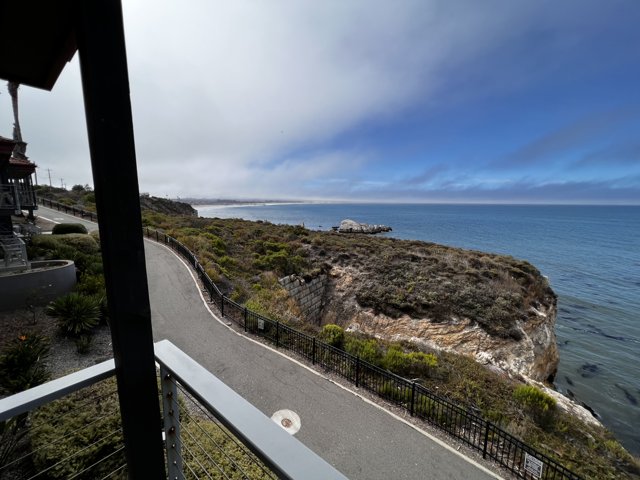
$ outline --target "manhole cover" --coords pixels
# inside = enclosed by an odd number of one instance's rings
[[[287,409],[283,409],[276,412],[271,417],[274,422],[282,427],[286,431],[292,435],[296,434],[300,430],[301,426],[301,422],[300,418],[296,413],[291,410]]]

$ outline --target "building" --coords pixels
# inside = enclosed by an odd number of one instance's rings
[[[28,268],[28,261],[24,244],[13,228],[12,215],[22,215],[24,210],[29,211],[29,217],[33,218],[33,211],[38,208],[32,181],[32,176],[37,166],[24,155],[24,143],[22,142],[0,137],[0,247],[3,251],[4,262],[0,264],[0,270],[12,270]]]

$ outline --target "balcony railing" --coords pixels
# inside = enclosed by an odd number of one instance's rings
[[[37,202],[35,193],[32,186],[28,183],[16,182],[17,183],[0,184],[0,210],[11,211],[15,214],[19,214],[23,208],[37,208]]]
[[[345,479],[340,473],[179,349],[166,340],[155,344],[156,361],[159,366],[159,392],[163,412],[162,427],[165,440],[168,478],[187,479],[211,478],[246,479],[290,478],[305,479]],[[0,400],[0,477],[33,479],[38,478],[126,478],[127,470],[114,376],[115,370],[113,359]]]

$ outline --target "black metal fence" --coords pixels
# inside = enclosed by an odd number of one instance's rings
[[[578,480],[582,478],[548,456],[529,446],[491,422],[443,398],[421,385],[380,368],[346,352],[325,343],[314,337],[252,311],[228,298],[220,291],[192,252],[179,241],[161,232],[146,227],[142,229],[145,236],[168,246],[180,254],[196,271],[212,302],[217,305],[223,317],[232,321],[247,332],[267,339],[278,348],[286,349],[302,356],[317,365],[354,383],[356,387],[367,390],[396,405],[407,410],[409,414],[445,431],[453,437],[481,452],[484,458],[490,458],[521,478],[553,480],[558,479]],[[41,200],[42,204],[54,208],[72,208],[47,200]],[[90,213],[75,209],[78,214],[84,216]]]
[[[97,222],[97,215],[96,213],[77,208],[73,206],[66,205],[59,202],[48,199],[40,198],[38,197],[38,202],[44,206],[55,209],[62,212],[83,218],[87,218],[92,221]]]

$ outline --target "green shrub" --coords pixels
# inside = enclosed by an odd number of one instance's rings
[[[222,477],[234,480],[242,480],[246,478],[257,479],[269,479],[274,478],[262,469],[266,469],[259,460],[238,445],[221,425],[208,420],[194,419],[183,424],[181,434],[183,445],[184,474],[186,479],[211,478],[211,474],[217,479],[221,468],[224,473]]]
[[[95,295],[100,295],[104,296],[106,294],[104,277],[101,275],[85,274],[81,276],[81,277],[75,288],[75,291],[84,295],[90,296]]]
[[[54,226],[52,230],[52,234],[55,235],[74,233],[88,234],[88,232],[86,228],[83,224],[75,223],[62,223]]]
[[[75,293],[71,293],[53,301],[46,307],[46,314],[56,319],[59,327],[65,335],[74,337],[88,332],[99,323],[100,315],[100,307],[95,298],[89,297]]]
[[[361,339],[357,338],[352,335],[346,335],[344,346],[345,351],[355,356],[360,357],[360,359],[374,365],[379,366],[381,365],[383,356],[381,349],[377,340],[371,338],[369,339]]]
[[[409,363],[409,373],[412,375],[423,375],[430,376],[431,370],[438,365],[437,357],[433,354],[421,352],[412,352],[407,355]]]
[[[73,248],[85,254],[95,254],[99,252],[99,246],[95,239],[92,235],[79,233],[69,233],[65,234],[62,234],[51,236],[57,243],[58,245],[63,244]]]
[[[386,352],[384,357],[383,362],[384,367],[390,371],[395,373],[402,374],[407,371],[410,363],[407,355],[403,351],[401,345],[395,344],[389,347]]]
[[[16,393],[41,384],[48,380],[50,375],[45,362],[49,352],[49,343],[46,337],[36,334],[23,334],[6,347],[0,357],[0,389],[4,392],[11,394]]]
[[[402,376],[413,377],[419,376],[424,377],[431,377],[432,372],[438,365],[437,357],[433,354],[421,352],[415,352],[405,353],[400,344],[393,344],[387,350],[382,361],[382,365],[387,369],[392,372]]]
[[[32,426],[31,436],[34,463],[38,471],[47,470],[47,478],[54,479],[73,478],[86,480],[104,478],[125,463],[124,451],[116,452],[123,444],[118,400],[115,394],[115,379],[111,378],[47,404],[34,411],[31,422]],[[125,472],[114,478],[126,478]],[[65,435],[73,431],[73,435]]]
[[[344,346],[344,332],[343,328],[337,325],[333,324],[326,324],[322,329],[320,333],[319,338],[326,343],[334,347],[342,349]]]
[[[513,393],[514,399],[530,412],[536,421],[543,424],[549,421],[552,417],[556,408],[556,400],[552,397],[536,387],[529,385],[521,385],[516,387]]]
[[[76,338],[75,341],[76,349],[79,354],[86,354],[90,351],[92,343],[93,338],[91,335],[83,334]]]

